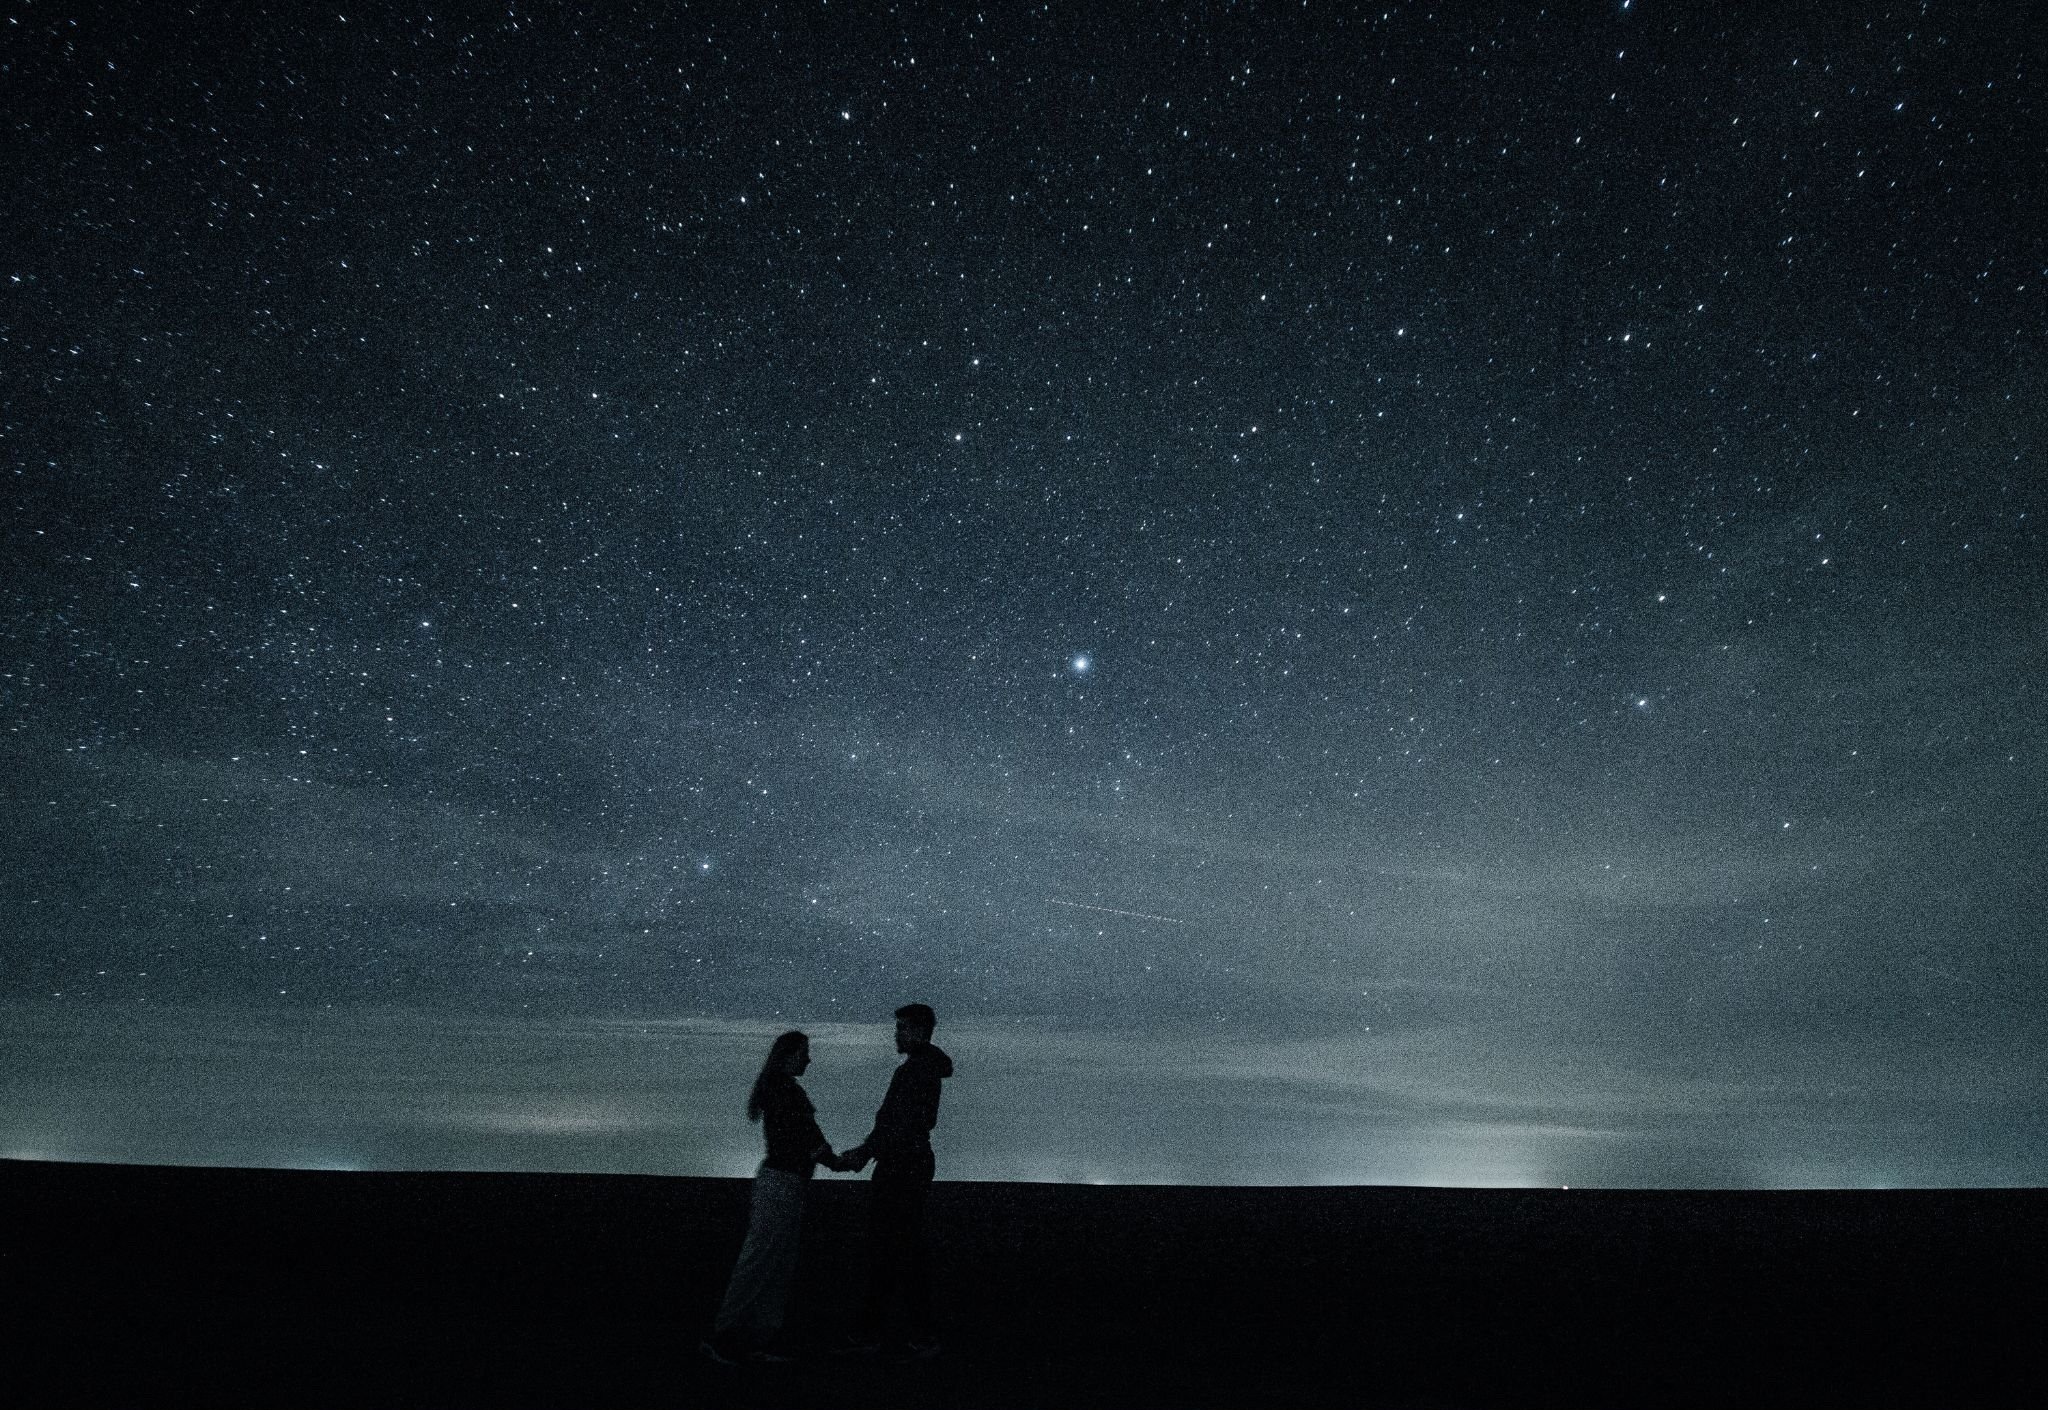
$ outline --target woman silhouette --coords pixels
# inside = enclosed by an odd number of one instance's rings
[[[752,1185],[749,1227],[711,1336],[701,1347],[705,1354],[724,1364],[788,1359],[771,1348],[780,1330],[796,1266],[806,1187],[818,1162],[836,1170],[841,1166],[814,1119],[814,1108],[798,1081],[811,1062],[807,1035],[789,1030],[775,1039],[746,1103],[749,1120],[763,1122],[766,1152]]]

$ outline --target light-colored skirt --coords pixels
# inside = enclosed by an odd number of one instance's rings
[[[758,1342],[774,1335],[781,1328],[796,1268],[807,1181],[800,1176],[762,1166],[752,1182],[749,1227],[714,1327],[717,1334],[738,1333]]]

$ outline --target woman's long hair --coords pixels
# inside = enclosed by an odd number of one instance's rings
[[[747,1116],[750,1121],[758,1122],[763,1114],[765,1089],[771,1077],[782,1074],[785,1064],[800,1050],[809,1044],[807,1035],[800,1031],[792,1030],[783,1033],[774,1040],[762,1068],[751,1089],[747,1104]]]

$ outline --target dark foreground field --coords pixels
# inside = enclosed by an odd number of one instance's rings
[[[739,1242],[748,1190],[743,1182],[642,1177],[278,1172],[0,1162],[8,1403],[330,1405],[781,1405],[921,1407],[1671,1405],[2048,1403],[2039,1342],[2048,1196],[2041,1192],[1735,1193],[1480,1191],[1386,1188],[1283,1190],[940,1184],[930,1210],[947,1342],[939,1360],[908,1367],[816,1360],[763,1369],[722,1369],[693,1356]],[[820,1340],[843,1325],[858,1255],[860,1183],[833,1179],[815,1187],[794,1331]]]

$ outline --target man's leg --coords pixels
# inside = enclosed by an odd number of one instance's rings
[[[931,1178],[928,1168],[879,1165],[870,1183],[870,1255],[868,1295],[859,1327],[863,1340],[896,1340],[923,1333],[930,1323],[928,1273],[922,1230],[923,1209]],[[898,1314],[908,1314],[908,1328],[898,1323]]]
[[[890,1331],[899,1279],[901,1236],[901,1182],[890,1177],[885,1166],[879,1166],[870,1181],[868,1220],[868,1272],[866,1292],[857,1324],[857,1339],[864,1342],[881,1343]]]
[[[905,1321],[906,1341],[932,1341],[935,1336],[931,1302],[929,1251],[924,1232],[924,1210],[931,1183],[931,1175],[925,1174],[913,1181],[907,1181],[903,1196],[899,1274]]]

